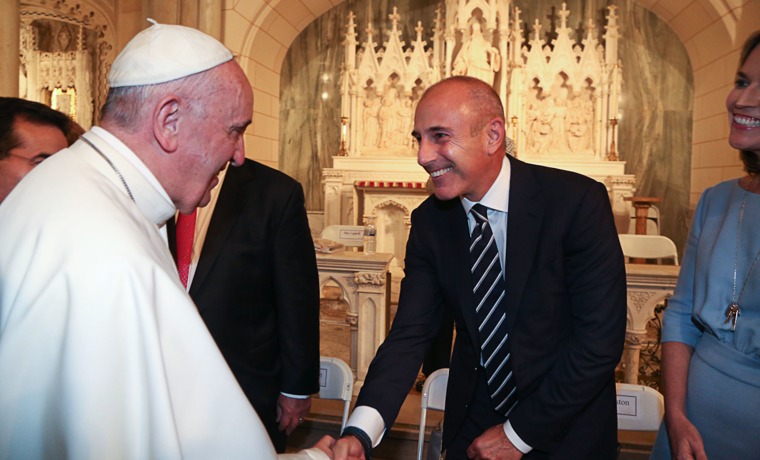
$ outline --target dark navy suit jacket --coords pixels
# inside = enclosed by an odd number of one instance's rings
[[[507,314],[519,404],[508,418],[520,438],[536,450],[527,457],[584,458],[613,458],[617,448],[617,433],[614,370],[622,354],[626,320],[626,285],[624,263],[607,192],[603,184],[578,174],[528,164],[510,157],[511,173],[505,269]],[[452,356],[445,412],[444,447],[450,442],[467,415],[478,377],[480,357],[471,281],[468,220],[459,199],[441,201],[432,196],[413,212],[398,310],[388,336],[373,361],[356,404],[377,408],[389,428],[415,379],[427,347],[437,333],[443,309],[448,309],[456,321],[457,336]]]

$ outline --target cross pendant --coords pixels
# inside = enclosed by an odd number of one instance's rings
[[[738,304],[732,302],[727,308],[725,312],[726,319],[724,324],[731,322],[731,332],[735,331],[737,320],[741,313],[741,310]]]

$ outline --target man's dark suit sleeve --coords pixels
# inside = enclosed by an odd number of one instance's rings
[[[319,298],[318,275],[312,237],[309,228],[302,187],[298,184],[284,203],[283,215],[273,241],[273,269],[276,282],[276,294],[278,309],[278,323],[283,371],[281,392],[306,395],[318,391],[314,377],[319,360],[319,330],[313,326],[319,322]]]
[[[440,287],[439,261],[435,252],[430,249],[430,240],[439,237],[427,218],[421,216],[422,212],[419,208],[411,213],[411,229],[406,248],[405,261],[405,276],[401,283],[400,295],[397,312],[388,336],[380,346],[369,368],[365,382],[357,400],[356,406],[366,405],[377,409],[388,428],[392,425],[417,375],[428,348],[440,329],[444,306]],[[461,231],[467,232],[466,219],[461,210],[457,210],[461,219]],[[426,203],[429,207],[433,200],[429,198]],[[450,230],[439,226],[438,230],[446,231]]]
[[[624,264],[606,190],[602,184],[594,182],[583,193],[580,200],[572,200],[578,207],[570,212],[573,217],[562,239],[563,261],[556,267],[563,267],[565,286],[556,291],[568,297],[570,322],[565,325],[569,338],[548,371],[519,403],[509,419],[518,435],[529,445],[551,451],[557,440],[565,436],[569,427],[574,424],[579,430],[579,413],[592,413],[588,405],[607,398],[599,396],[609,391],[614,369],[619,360],[623,347],[626,318],[626,288]],[[597,413],[598,418],[608,424],[609,416]],[[520,351],[529,350],[529,346],[520,346]],[[612,405],[599,403],[606,408]],[[545,321],[534,317],[533,321]],[[545,285],[546,290],[555,289]],[[584,429],[595,429],[591,425]],[[537,336],[536,341],[544,340]]]

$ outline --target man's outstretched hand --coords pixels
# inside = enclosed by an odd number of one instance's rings
[[[355,436],[349,435],[336,440],[332,447],[332,455],[333,460],[366,460],[363,447],[360,441]]]

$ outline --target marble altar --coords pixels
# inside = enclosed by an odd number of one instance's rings
[[[618,57],[623,62],[617,131],[618,157],[625,161],[625,173],[636,175],[635,194],[662,197],[661,216],[661,233],[673,239],[682,250],[687,231],[691,151],[692,109],[694,91],[693,72],[684,46],[668,25],[640,2],[616,2],[619,26]],[[442,49],[431,49],[435,37],[431,27],[436,17],[439,0],[345,0],[310,24],[292,44],[283,62],[281,82],[279,161],[281,169],[304,184],[309,211],[325,210],[325,198],[322,171],[334,166],[333,159],[340,145],[340,121],[342,113],[339,70],[344,63],[346,23],[350,11],[355,13],[359,41],[365,41],[367,24],[372,23],[374,40],[380,45],[388,39],[392,24],[388,17],[396,6],[400,17],[397,28],[402,34],[401,39],[408,45],[415,41],[417,22],[422,21],[424,28],[422,39],[427,42],[425,52],[434,54],[435,61],[446,60]],[[509,4],[520,9],[529,26],[523,38],[527,41],[536,18],[542,27],[540,34],[546,39],[552,39],[560,22],[559,12],[563,2],[559,0],[512,0]],[[586,23],[592,18],[599,28],[604,26],[609,2],[605,0],[567,0],[568,27],[574,30],[574,38],[584,37]],[[568,122],[577,134],[584,131],[575,120]],[[494,84],[502,85],[500,71],[494,75]],[[508,61],[508,55],[500,55],[502,68]],[[462,30],[466,30],[469,16],[464,18]],[[452,49],[452,62],[457,58],[456,49]],[[488,38],[487,28],[482,28],[484,38]],[[499,49],[498,36],[492,46]],[[517,148],[517,153],[520,158],[525,152]],[[371,128],[367,134],[371,137],[376,135]],[[581,141],[576,150],[584,150]]]
[[[402,17],[395,6],[387,17],[390,25],[385,42],[377,44],[373,23],[369,21],[363,31],[353,12],[348,13],[340,83],[342,116],[340,154],[333,157],[333,168],[323,168],[325,225],[360,225],[372,218],[378,222],[378,249],[395,255],[391,268],[398,283],[403,276],[403,263],[411,211],[427,197],[424,187],[426,173],[415,163],[415,145],[410,135],[414,108],[425,88],[447,76],[461,74],[486,80],[498,92],[510,118],[511,153],[531,162],[579,172],[606,183],[614,211],[626,217],[630,212],[626,197],[632,195],[636,177],[624,173],[625,162],[613,160],[615,130],[606,121],[617,116],[622,84],[620,76],[621,67],[617,52],[618,22],[615,5],[606,9],[604,32],[592,21],[588,21],[581,38],[568,25],[569,10],[563,2],[555,38],[547,39],[540,34],[542,27],[536,19],[530,41],[523,41],[524,30],[519,8],[510,9],[509,0],[486,3],[473,0],[448,1],[438,7],[427,31],[422,20],[417,20],[414,39],[408,46],[401,39],[400,21]],[[394,286],[393,298],[397,298],[398,286]],[[424,35],[433,35],[429,42]]]
[[[672,265],[626,264],[627,292],[627,315],[626,336],[622,361],[625,368],[624,383],[638,383],[638,379],[641,347],[647,336],[646,327],[649,321],[655,317],[655,307],[672,294],[677,282],[680,267]]]
[[[328,254],[317,253],[317,261],[320,289],[330,282],[335,283],[341,291],[341,298],[347,302],[348,308],[346,320],[350,328],[350,366],[356,377],[354,385],[354,395],[362,387],[369,365],[379,346],[386,337],[390,325],[389,270],[389,265],[393,255],[385,253],[377,253],[370,255],[347,250]]]
[[[105,33],[106,25],[82,11],[75,15],[51,14],[41,8],[26,6],[20,13],[19,74],[19,96],[48,105],[69,115],[87,130],[98,117],[107,92],[106,78],[107,64],[113,61],[112,37]],[[83,17],[77,18],[80,13]]]

